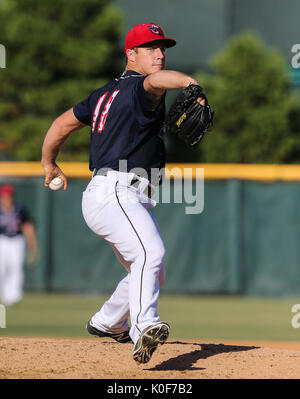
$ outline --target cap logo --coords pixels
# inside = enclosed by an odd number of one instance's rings
[[[161,33],[158,26],[153,24],[151,25],[147,25],[148,29],[153,33],[158,35],[161,36]]]

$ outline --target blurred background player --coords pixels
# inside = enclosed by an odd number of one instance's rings
[[[37,261],[38,247],[34,225],[27,212],[23,206],[14,202],[15,190],[14,186],[10,184],[3,184],[0,188],[0,302],[7,306],[13,305],[19,302],[23,298],[24,267],[25,259],[28,264],[34,265]],[[26,259],[26,243],[28,252]]]

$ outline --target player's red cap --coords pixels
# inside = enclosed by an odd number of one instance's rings
[[[161,28],[157,25],[152,23],[144,23],[146,24],[135,25],[128,33],[125,39],[125,54],[127,49],[131,49],[138,46],[148,43],[160,40],[164,41],[167,48],[171,47],[176,45],[176,41],[173,39],[165,37],[163,32]]]
[[[15,189],[12,185],[8,184],[2,184],[4,185],[0,186],[0,195],[10,195],[8,196],[14,195],[15,191]]]

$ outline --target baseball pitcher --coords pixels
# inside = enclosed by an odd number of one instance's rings
[[[45,172],[45,186],[49,186],[52,178],[59,177],[64,181],[64,189],[67,190],[67,178],[55,161],[60,148],[71,132],[89,125],[91,143],[89,168],[93,172],[92,177],[83,194],[82,203],[82,210],[85,221],[93,232],[107,241],[127,272],[126,277],[120,281],[112,295],[87,323],[87,332],[102,337],[110,337],[121,343],[133,342],[133,359],[138,363],[148,362],[156,348],[167,340],[170,328],[166,322],[160,320],[157,310],[160,289],[165,279],[164,261],[165,249],[159,229],[151,209],[155,206],[155,202],[151,197],[155,188],[161,181],[160,176],[151,179],[151,170],[161,170],[165,164],[164,132],[166,127],[184,140],[188,145],[195,146],[200,140],[211,123],[213,116],[204,93],[198,82],[188,75],[175,71],[165,70],[166,58],[166,49],[176,45],[176,41],[165,36],[161,28],[153,23],[144,23],[133,27],[127,34],[125,42],[126,66],[125,71],[118,77],[92,92],[88,97],[60,116],[53,122],[45,137],[42,150],[42,162]],[[166,119],[165,110],[165,96],[168,89],[183,89]]]

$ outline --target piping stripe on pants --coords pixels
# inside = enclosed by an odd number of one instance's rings
[[[138,323],[139,316],[141,312],[142,308],[142,286],[144,269],[146,262],[146,251],[141,239],[134,226],[130,219],[126,213],[119,200],[117,193],[117,186],[119,182],[118,180],[115,185],[115,193],[117,201],[121,209],[132,227],[143,249],[144,253],[144,262],[142,268],[140,283],[140,299],[139,297],[140,308],[139,312],[137,316],[136,323]],[[136,328],[141,332],[137,326],[136,324]]]

